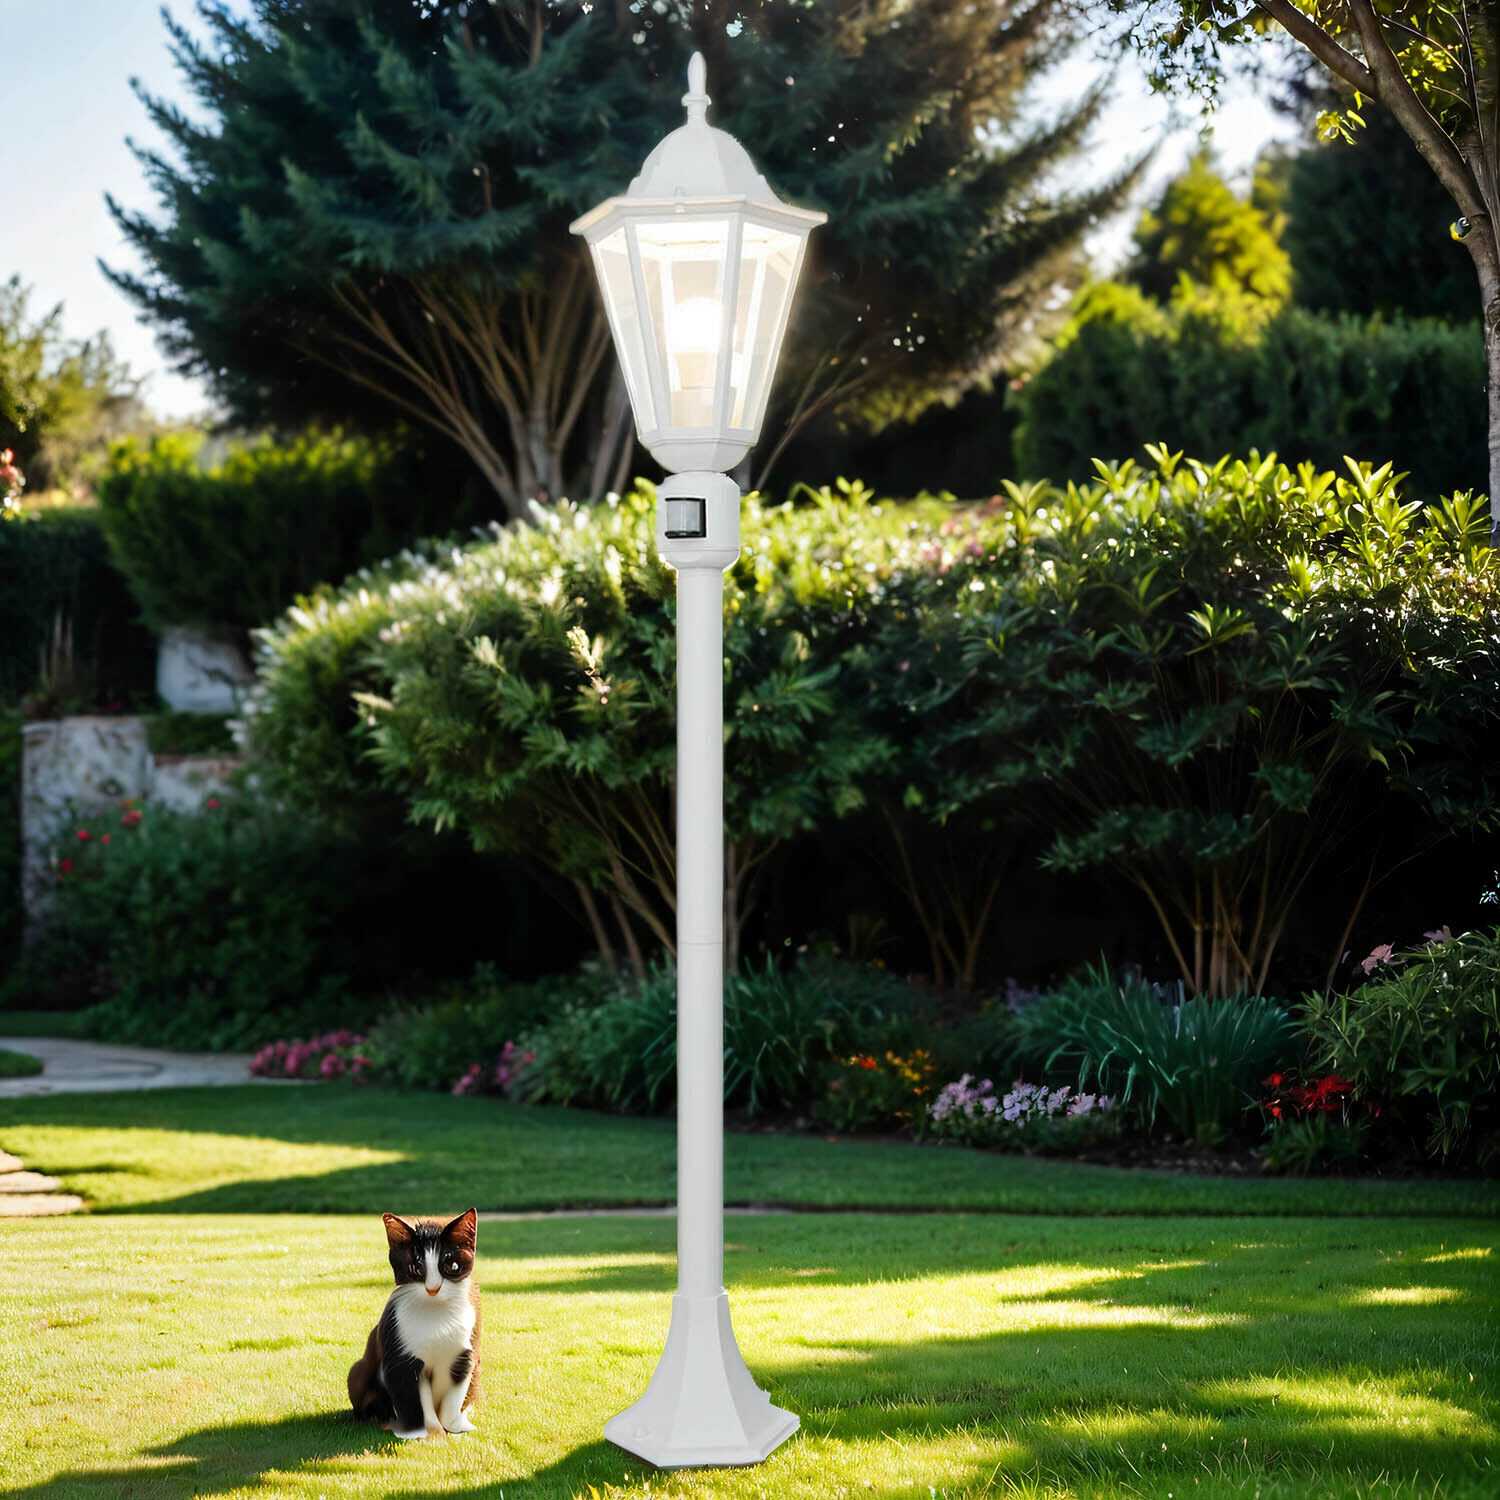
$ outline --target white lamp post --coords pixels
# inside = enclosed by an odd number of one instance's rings
[[[666,1346],[645,1394],[604,1426],[609,1441],[663,1468],[759,1462],[798,1429],[798,1417],[773,1406],[743,1363],[733,1333],[723,1277],[723,573],[739,557],[739,487],[724,473],[745,458],[759,434],[808,234],[827,216],[780,203],[737,141],[707,124],[706,67],[697,53],[688,69],[687,123],[660,142],[624,195],[606,201],[571,226],[589,245],[641,440],[671,476],[658,488],[658,553],[677,571],[677,725],[678,1284]]]

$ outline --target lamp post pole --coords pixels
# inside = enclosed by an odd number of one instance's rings
[[[723,1003],[724,891],[723,748],[723,574],[739,557],[739,488],[726,474],[755,445],[808,236],[826,215],[780,202],[734,138],[708,125],[705,61],[695,53],[688,70],[687,123],[659,143],[626,193],[598,206],[571,225],[589,245],[641,440],[671,476],[658,487],[656,534],[659,554],[677,573],[677,746],[676,791],[678,1172],[678,1280],[666,1345],[645,1393],[603,1429],[608,1440],[662,1468],[746,1464],[762,1461],[800,1425],[757,1387],[738,1350],[723,1282]]]

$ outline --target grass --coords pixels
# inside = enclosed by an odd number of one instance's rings
[[[135,1215],[0,1224],[1,1469],[9,1497],[82,1497],[468,1495],[493,1500],[684,1496],[766,1500],[994,1495],[1093,1500],[1126,1496],[1346,1500],[1489,1497],[1500,1491],[1495,1228],[1472,1221],[1001,1218],[978,1216],[755,1216],[729,1221],[727,1268],[740,1344],[763,1386],[802,1418],[802,1432],[759,1468],[660,1475],[603,1443],[601,1423],[643,1389],[663,1340],[673,1275],[671,1223],[639,1219],[483,1222],[479,1238],[486,1393],[472,1438],[403,1445],[344,1414],[343,1378],[383,1300],[388,1279],[378,1218]]]
[[[31,1055],[7,1049],[0,1048],[0,1079],[33,1076],[43,1070],[43,1064],[41,1060]]]
[[[325,1085],[258,1087],[39,1097],[0,1102],[0,1145],[86,1198],[95,1211],[370,1213],[418,1200],[493,1210],[666,1203],[675,1197],[675,1134],[672,1120],[618,1118],[577,1111],[510,1106],[494,1100]],[[1224,1179],[942,1148],[804,1136],[730,1135],[726,1143],[726,1201],[823,1209],[979,1210],[1034,1214],[1440,1216],[1500,1215],[1500,1185],[1492,1181]]]

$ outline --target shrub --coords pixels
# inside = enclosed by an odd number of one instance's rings
[[[1410,848],[1495,827],[1500,798],[1495,678],[1500,675],[1500,570],[1482,504],[1464,495],[1425,510],[1404,500],[1391,472],[1354,466],[1341,478],[1262,459],[1206,465],[1155,449],[1153,467],[1104,466],[1091,487],[1012,486],[985,507],[880,501],[851,483],[798,507],[745,502],[745,555],[727,579],[726,814],[730,957],[770,862],[791,838],[818,833],[836,866],[855,863],[843,820],[865,808],[909,920],[931,938],[933,974],[973,983],[983,936],[1019,876],[1013,852],[1035,847],[1059,876],[1095,870],[1147,903],[1185,983],[1197,993],[1265,992],[1281,949],[1309,905],[1324,923],[1305,943],[1326,955],[1359,899],[1363,868],[1390,873],[1394,840],[1377,835],[1398,818]],[[423,824],[458,829],[478,847],[521,849],[578,890],[601,950],[672,945],[672,579],[651,545],[651,494],[643,491],[583,511],[568,506],[441,560],[417,556],[295,608],[262,637],[263,696],[251,717],[252,735],[287,786],[330,808],[386,799]]]
[[[1423,946],[1398,954],[1378,948],[1367,981],[1351,992],[1307,995],[1301,1025],[1313,1064],[1348,1078],[1358,1099],[1379,1101],[1414,1133],[1424,1134],[1428,1151],[1445,1160],[1469,1157],[1485,1166],[1500,1153],[1500,932],[1475,932],[1451,939],[1434,932]]]
[[[1323,315],[1292,308],[1249,328],[1200,303],[1167,308],[1115,283],[1101,283],[1084,294],[1050,361],[1023,382],[1012,398],[1021,415],[1016,437],[1016,461],[1022,475],[1082,480],[1091,475],[1093,458],[1125,459],[1148,441],[1198,453],[1276,450],[1290,461],[1334,468],[1348,454],[1377,462],[1389,456],[1410,475],[1411,488],[1424,499],[1474,486],[1487,472],[1483,403],[1472,398],[1484,385],[1484,343],[1477,325]]]
[[[391,958],[390,936],[382,927],[383,885],[400,875],[370,865],[366,849],[315,820],[248,797],[223,794],[218,809],[193,815],[133,806],[65,830],[51,863],[57,881],[54,907],[40,944],[25,960],[7,988],[11,1005],[54,1004],[69,994],[96,1000],[87,1023],[102,1038],[194,1049],[256,1045],[299,1030],[324,1030],[349,1011],[351,989],[385,973]]]
[[[1262,1081],[1268,1093],[1259,1103],[1267,1118],[1265,1137],[1257,1152],[1267,1173],[1304,1175],[1324,1168],[1337,1168],[1352,1163],[1364,1151],[1372,1120],[1379,1112],[1379,1103],[1371,1097],[1359,1111],[1351,1099],[1352,1083],[1334,1073],[1297,1086],[1284,1074],[1274,1073]]]
[[[116,444],[96,492],[112,554],[154,628],[187,625],[251,628],[275,617],[299,594],[347,574],[421,535],[450,531],[459,518],[446,486],[424,485],[414,459],[394,443],[334,434],[307,434],[285,445],[266,438],[233,447],[215,464],[204,463],[201,436],[179,434]]]
[[[1052,1043],[1044,1065],[1116,1097],[1152,1129],[1163,1112],[1183,1138],[1212,1142],[1232,1131],[1255,1101],[1258,1082],[1273,1066],[1286,1063],[1295,1049],[1294,1030],[1288,1013],[1265,997],[1165,999],[1151,986],[1135,976],[1114,981],[1104,970],[1091,969],[1036,1002],[1023,1016],[1023,1056],[1035,1057],[1044,1038]]]
[[[421,1007],[408,1005],[392,1009],[375,1024],[369,1033],[368,1050],[381,1077],[405,1087],[447,1091],[472,1068],[498,1056],[506,1044],[573,1006],[596,1006],[617,987],[615,977],[598,967],[527,983],[504,983],[490,965],[480,965],[467,983],[454,987],[443,1000]]]
[[[111,562],[97,511],[80,507],[0,514],[0,703],[13,703],[38,692],[44,657],[52,654],[47,692],[32,705],[39,713],[78,712],[109,704],[124,706],[155,699],[155,640],[138,622],[139,611],[124,580]]]

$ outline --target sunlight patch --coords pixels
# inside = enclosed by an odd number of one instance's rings
[[[1433,1264],[1469,1260],[1482,1260],[1491,1256],[1491,1246],[1468,1247],[1422,1257],[1421,1264]]]
[[[1457,1404],[1411,1390],[1410,1380],[1367,1375],[1359,1380],[1329,1372],[1307,1377],[1284,1375],[1208,1383],[1199,1388],[1207,1399],[1239,1405],[1244,1403],[1283,1405],[1299,1413],[1314,1414],[1354,1431],[1379,1431],[1394,1435],[1491,1440],[1496,1434],[1489,1423]]]
[[[1439,1286],[1411,1286],[1370,1288],[1355,1293],[1347,1300],[1354,1305],[1428,1305],[1448,1303],[1466,1299],[1467,1294],[1455,1288]]]

